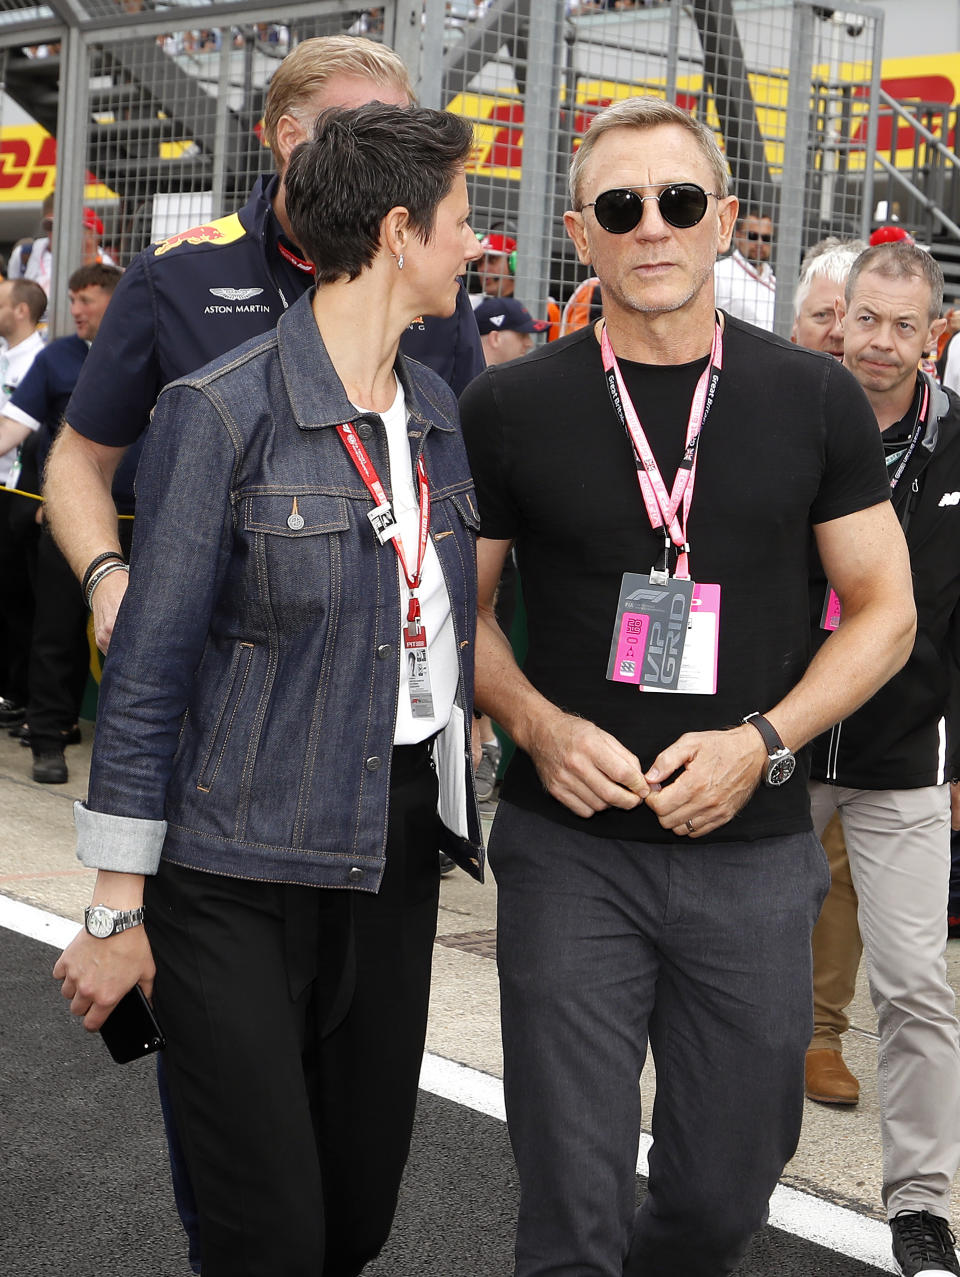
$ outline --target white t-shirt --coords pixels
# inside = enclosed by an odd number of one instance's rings
[[[8,347],[5,342],[0,349],[0,415],[6,413],[10,398],[44,344],[42,336],[35,330],[31,335],[13,347]],[[17,486],[10,483],[11,476],[18,476],[20,470],[16,463],[19,448],[15,448],[0,456],[0,483],[4,486]]]
[[[775,296],[776,284],[775,277],[767,262],[754,267],[735,249],[730,255],[717,261],[714,268],[715,290],[715,303],[717,307],[742,320],[772,332],[774,327]]]
[[[448,593],[433,541],[428,537],[419,592],[421,620],[426,632],[428,659],[434,714],[433,718],[414,718],[411,710],[407,662],[401,632],[406,621],[409,589],[393,547],[389,550],[397,560],[397,570],[400,588],[401,612],[397,634],[400,659],[400,681],[394,745],[413,744],[432,736],[447,725],[454,702],[458,680],[457,650]],[[407,413],[403,389],[397,381],[396,394],[392,407],[380,414],[386,431],[390,472],[390,485],[384,474],[380,476],[385,488],[392,492],[394,513],[398,523],[406,562],[410,573],[415,572],[419,529],[419,505],[411,457]]]

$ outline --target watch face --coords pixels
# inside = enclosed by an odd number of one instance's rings
[[[785,757],[776,760],[770,763],[767,775],[767,785],[778,786],[785,784],[792,776],[796,767],[796,760],[794,756],[788,753]]]
[[[99,938],[106,938],[114,932],[114,920],[112,911],[102,906],[94,906],[89,910],[86,920],[86,929],[93,936]]]

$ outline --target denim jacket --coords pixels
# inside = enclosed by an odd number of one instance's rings
[[[334,427],[341,421],[353,422],[389,492],[389,465],[383,420],[350,404],[317,331],[309,292],[281,317],[276,333],[256,338],[166,389],[158,401],[137,478],[138,511],[130,578],[105,667],[88,799],[77,807],[80,859],[90,867],[153,874],[161,856],[179,865],[239,877],[376,891],[383,871],[392,748],[399,684],[399,588],[394,547],[380,545],[367,518],[371,500]],[[433,746],[440,787],[441,846],[475,877],[482,878],[483,860],[470,749],[476,604],[475,548],[476,502],[452,393],[433,372],[400,356],[395,367],[406,397],[413,463],[422,451],[430,483],[432,536],[449,594],[460,667],[454,715]]]

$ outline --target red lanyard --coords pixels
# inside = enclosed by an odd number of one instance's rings
[[[631,439],[637,464],[638,479],[651,527],[655,530],[663,526],[668,547],[671,542],[679,551],[676,568],[677,578],[689,578],[686,529],[694,491],[699,439],[713,403],[722,368],[722,329],[717,321],[708,365],[701,376],[694,393],[689,415],[684,452],[669,495],[659,468],[623,379],[604,324],[601,336],[601,352],[611,401]],[[682,525],[677,515],[682,505]]]
[[[429,483],[422,456],[417,461],[417,478],[419,497],[419,528],[417,557],[415,574],[411,575],[408,569],[397,521],[378,475],[363,444],[350,424],[344,423],[337,426],[338,433],[376,505],[376,509],[367,513],[382,544],[392,539],[410,594],[407,622],[418,632],[420,627],[420,608],[417,592],[420,585],[429,532],[430,512]],[[389,513],[390,519],[382,535],[378,528],[378,516]]]

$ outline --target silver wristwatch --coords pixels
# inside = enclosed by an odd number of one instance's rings
[[[142,924],[144,919],[144,906],[131,910],[114,910],[103,904],[98,904],[84,909],[84,923],[86,931],[96,938],[106,938]]]
[[[751,724],[760,733],[767,751],[767,762],[762,777],[763,783],[772,787],[778,787],[786,783],[792,776],[796,768],[796,759],[793,753],[785,746],[772,724],[758,712],[754,711],[743,718],[741,722]]]

